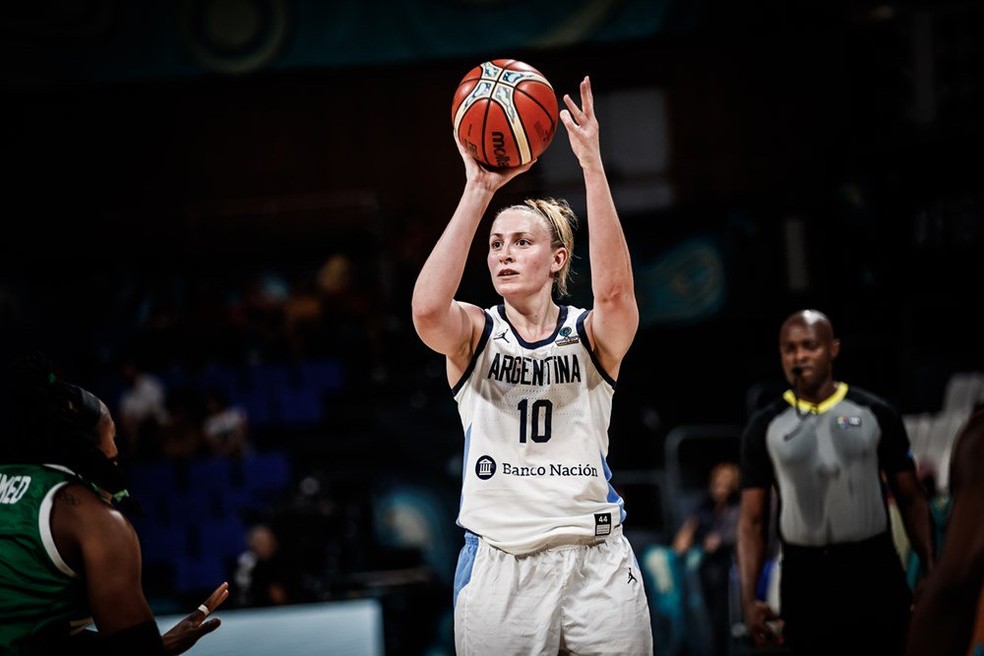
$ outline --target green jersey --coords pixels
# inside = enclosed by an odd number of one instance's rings
[[[84,586],[78,575],[66,564],[57,551],[51,529],[50,521],[55,493],[66,484],[83,481],[67,468],[51,465],[0,465],[0,656],[30,654],[31,637],[40,633],[65,634],[80,631],[91,622]]]

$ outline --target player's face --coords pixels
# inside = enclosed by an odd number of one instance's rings
[[[787,326],[780,334],[780,352],[782,365],[787,381],[792,385],[796,383],[796,376],[792,369],[799,368],[799,385],[803,391],[818,391],[833,378],[833,361],[838,353],[839,341],[831,339],[829,334],[815,323],[796,322]]]
[[[116,428],[115,423],[107,409],[103,406],[101,415],[94,429],[96,437],[96,443],[98,447],[106,457],[108,459],[115,464],[118,464],[119,452],[115,442],[116,432]],[[102,495],[107,502],[111,501],[112,496],[109,492],[102,490]]]
[[[116,432],[116,428],[115,423],[109,413],[104,409],[95,428],[97,435],[97,444],[99,448],[108,459],[115,462],[119,455],[119,451],[115,442]]]
[[[491,230],[487,262],[496,291],[503,297],[518,294],[550,293],[554,273],[559,270],[565,256],[565,250],[551,248],[551,236],[543,221],[531,212],[519,209],[505,211],[496,218]]]

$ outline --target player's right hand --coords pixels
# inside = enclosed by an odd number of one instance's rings
[[[464,162],[467,182],[481,187],[492,192],[496,191],[515,177],[529,170],[537,160],[533,160],[524,165],[507,168],[495,169],[484,166],[472,156],[456,136],[452,133],[453,139]]]

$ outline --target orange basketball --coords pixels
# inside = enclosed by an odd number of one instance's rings
[[[539,157],[549,145],[555,133],[558,121],[558,102],[552,85],[538,70],[527,64],[513,59],[497,59],[477,65],[461,79],[453,98],[451,116],[456,136],[465,148],[480,162],[492,168],[508,168],[523,165]]]

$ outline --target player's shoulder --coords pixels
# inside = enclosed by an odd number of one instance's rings
[[[94,527],[124,527],[130,525],[125,515],[97,493],[89,484],[79,481],[72,481],[61,487],[54,493],[53,505],[60,510],[60,515],[66,516]]]

